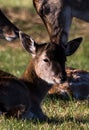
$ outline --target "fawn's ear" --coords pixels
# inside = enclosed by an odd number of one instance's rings
[[[23,46],[26,50],[28,52],[33,54],[34,56],[36,53],[36,44],[34,40],[28,35],[24,33],[21,31],[19,31],[19,34],[21,42]]]
[[[66,56],[70,56],[71,55],[77,50],[80,45],[81,41],[82,43],[83,38],[81,37],[74,39],[73,40],[68,42],[66,46],[65,52]]]

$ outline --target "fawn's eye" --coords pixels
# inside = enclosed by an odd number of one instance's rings
[[[45,58],[44,61],[45,62],[49,62],[49,59]]]

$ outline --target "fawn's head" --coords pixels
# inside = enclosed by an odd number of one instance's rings
[[[43,79],[44,80],[49,83],[61,83],[61,81],[65,81],[67,78],[66,79],[65,65],[66,59],[66,55],[70,55],[76,50],[79,45],[81,41],[81,38],[74,39],[74,40],[69,42],[67,47],[65,51],[62,49],[64,48],[57,44],[47,43],[41,44],[37,44],[30,36],[20,31],[20,38],[23,45],[26,50],[31,53],[33,58],[35,71],[39,78]],[[63,53],[64,52],[66,53]]]

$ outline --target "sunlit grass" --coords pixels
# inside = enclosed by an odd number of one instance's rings
[[[30,55],[25,52],[24,50],[18,49],[16,50],[15,48],[15,50],[9,47],[7,47],[7,50],[1,51],[0,54],[0,69],[3,69],[5,71],[10,72],[15,75],[18,76],[20,76],[25,70],[25,68],[30,60]]]
[[[76,53],[69,57],[68,56],[67,62],[67,66],[68,66],[80,69],[87,70],[89,71],[89,46],[88,48],[89,44],[88,41],[84,40],[81,44],[77,51],[76,52]]]

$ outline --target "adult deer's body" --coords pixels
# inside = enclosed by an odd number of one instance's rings
[[[71,25],[72,19],[74,17],[84,20],[88,22],[89,22],[89,0],[33,0],[34,5],[38,13],[44,22],[47,28],[50,38],[52,42],[60,44],[61,43],[65,46],[67,43],[69,30]]]
[[[62,96],[66,97],[67,94],[71,96],[76,99],[89,99],[89,72],[87,71],[85,71],[77,69],[70,68],[66,68],[66,70],[68,78],[68,83],[58,84],[60,85],[55,85],[49,90],[49,94],[55,94],[59,95],[62,94]]]

